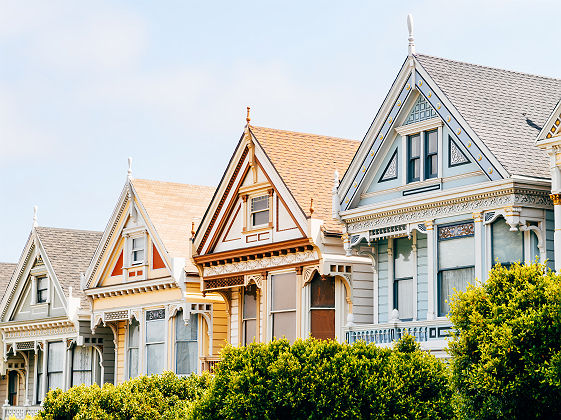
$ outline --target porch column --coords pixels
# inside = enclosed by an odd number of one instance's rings
[[[427,248],[428,282],[427,287],[428,291],[427,308],[427,320],[434,320],[436,311],[435,308],[435,295],[437,288],[437,276],[435,270],[435,266],[436,260],[435,256],[436,250],[436,239],[434,229],[434,220],[425,221],[427,237]]]
[[[554,222],[555,226],[554,237],[554,247],[555,269],[556,272],[561,272],[561,193],[555,193],[550,195],[551,200],[553,201],[554,207]]]
[[[483,216],[481,212],[473,212],[472,215],[473,216],[475,232],[474,231],[475,247],[475,276],[480,282],[484,282],[483,269],[483,255],[485,243],[485,239],[483,235]]]

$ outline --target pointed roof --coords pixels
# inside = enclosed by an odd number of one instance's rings
[[[87,302],[84,295],[81,290],[80,281],[80,273],[84,273],[87,270],[103,232],[46,227],[35,227],[35,231],[44,249],[48,259],[55,273],[59,283],[65,295],[69,296],[69,288],[72,287],[74,296],[80,296],[82,308],[87,307]]]
[[[359,141],[319,135],[274,129],[262,127],[250,126],[251,132],[263,149],[285,184],[305,214],[309,217],[310,200],[314,198],[314,218],[318,218],[324,221],[324,229],[331,232],[341,232],[341,224],[332,218],[332,198],[333,176],[335,169],[342,175],[347,168],[360,145]]]
[[[14,271],[17,265],[18,264],[12,263],[0,263],[0,296],[3,296],[5,292]]]
[[[460,113],[469,125],[511,175],[520,175],[533,177],[550,178],[548,159],[545,153],[535,146],[535,139],[544,124],[561,97],[561,79],[556,79],[477,65],[420,54],[416,54],[415,58],[432,78]]]
[[[140,201],[154,226],[169,256],[185,258],[186,264],[185,268],[189,272],[198,272],[191,260],[189,243],[193,219],[201,219],[213,196],[216,187],[195,185],[140,179],[133,179],[132,183]]]

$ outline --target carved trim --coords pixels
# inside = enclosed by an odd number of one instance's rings
[[[555,194],[550,194],[550,198],[552,201],[554,205],[561,205],[561,194],[557,193]]]
[[[315,272],[319,272],[319,266],[311,266],[309,267],[305,267],[303,273],[303,278],[302,287],[304,287],[309,283],[312,281]]]
[[[246,286],[252,282],[254,282],[259,289],[262,289],[263,275],[261,274],[248,274],[250,275],[245,275],[244,284],[244,286]]]

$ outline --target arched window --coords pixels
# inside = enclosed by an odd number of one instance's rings
[[[316,272],[310,284],[310,327],[312,336],[319,339],[335,339],[335,277],[323,277]]]
[[[183,317],[183,312],[179,311],[175,318],[175,348],[176,374],[181,375],[187,375],[197,371],[198,363],[198,314],[191,314],[188,325],[185,325]]]

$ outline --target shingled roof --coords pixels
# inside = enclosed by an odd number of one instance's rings
[[[550,178],[548,159],[545,153],[534,145],[535,139],[552,111],[561,98],[561,80],[470,64],[421,54],[414,56],[429,74],[475,132],[504,167],[510,175],[521,175],[533,177]]]
[[[65,295],[69,296],[69,288],[73,287],[73,296],[81,296],[81,308],[87,308],[89,304],[81,290],[80,281],[80,273],[85,272],[88,267],[101,238],[103,232],[56,228],[44,227],[36,227],[35,229],[37,236],[45,251],[48,259],[52,266],[61,287]]]
[[[17,265],[18,264],[12,263],[0,263],[0,296],[4,297],[3,296],[14,271]]]
[[[197,269],[191,259],[189,244],[193,220],[202,218],[214,194],[215,187],[195,185],[139,179],[133,179],[132,184],[139,198],[164,245],[166,251],[170,257],[178,257],[185,258],[186,263],[185,268],[187,272],[197,273]]]
[[[334,175],[334,171],[338,170],[341,175],[345,172],[360,144],[359,141],[326,136],[251,126],[251,131],[263,149],[291,193],[305,214],[309,216],[311,198],[314,198],[314,217],[324,221],[324,229],[330,232],[341,232],[341,225],[332,218],[332,191]]]

